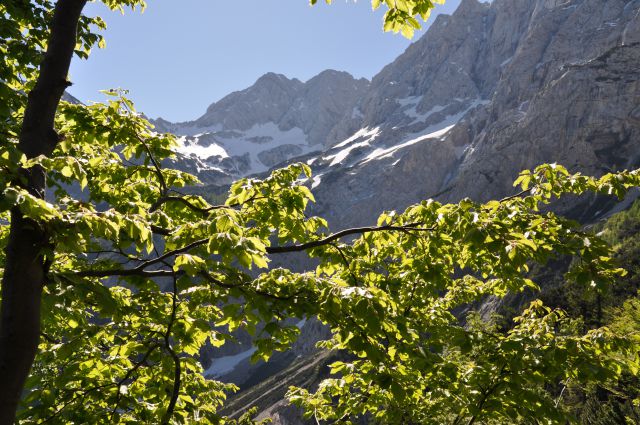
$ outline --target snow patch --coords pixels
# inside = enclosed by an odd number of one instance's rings
[[[377,148],[367,156],[363,162],[364,163],[368,162],[372,160],[377,160],[392,156],[392,154],[399,150],[411,145],[421,142],[426,139],[439,138],[449,132],[456,124],[453,124],[448,126],[427,134],[425,134],[390,148],[385,149]]]
[[[446,108],[446,106],[436,105],[427,111],[420,113],[417,111],[417,107],[422,100],[423,96],[415,96],[403,99],[400,99],[398,102],[404,107],[412,105],[402,111],[405,115],[414,119],[409,125],[419,122],[423,122],[430,117],[434,113],[440,112]]]
[[[367,137],[376,136],[380,133],[380,128],[376,127],[370,130],[368,126],[359,130],[347,139],[333,146],[332,148],[340,148],[345,146],[360,138]]]
[[[232,371],[244,360],[250,357],[257,349],[255,346],[249,349],[235,355],[221,357],[219,358],[214,358],[210,367],[205,370],[204,375],[209,377],[217,378]]]
[[[377,138],[380,133],[380,127],[376,127],[372,129],[366,127],[359,130],[350,137],[342,142],[332,147],[330,151],[333,151],[338,148],[344,148],[337,152],[322,158],[324,160],[331,161],[330,166],[339,165],[348,157],[352,150],[361,147],[370,146],[370,143]],[[361,141],[354,143],[356,140],[360,140],[365,139]]]
[[[440,138],[449,132],[466,114],[470,110],[479,105],[487,104],[487,101],[477,99],[466,109],[456,114],[448,116],[441,122],[428,127],[419,134],[413,134],[399,144],[388,148],[377,148],[366,157],[362,163],[366,163],[373,160],[378,160],[392,156],[396,151],[428,139],[435,139]]]
[[[341,150],[337,153],[326,157],[323,159],[331,160],[330,166],[334,166],[339,164],[343,162],[348,156],[352,150],[356,148],[365,146],[369,146],[371,138],[370,140],[366,140],[362,142],[352,144],[352,145],[346,148]]]
[[[310,147],[307,138],[302,129],[295,127],[286,131],[279,129],[275,123],[270,122],[262,124],[258,124],[245,131],[220,131],[219,126],[214,128],[218,131],[204,133],[186,134],[179,138],[180,145],[177,151],[188,156],[194,155],[203,160],[212,157],[223,159],[231,157],[240,157],[248,154],[250,163],[249,168],[245,175],[267,171],[270,167],[260,161],[258,154],[285,145],[294,145],[302,150],[295,155],[302,155],[319,151],[319,146]],[[181,127],[180,132],[184,134],[188,129],[184,132]],[[206,139],[207,146],[202,142]],[[259,144],[255,140],[260,140]]]
[[[314,176],[313,176],[312,180],[311,189],[314,189],[319,186],[321,182],[321,177],[325,174],[319,174]]]
[[[226,150],[221,146],[215,143],[210,144],[209,146],[205,146],[198,144],[198,138],[188,139],[184,135],[178,139],[179,145],[177,149],[178,152],[188,156],[194,155],[201,159],[206,159],[213,156],[222,158],[228,158],[229,156]]]

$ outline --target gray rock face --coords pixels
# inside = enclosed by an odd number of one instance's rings
[[[182,136],[183,169],[197,169],[205,183],[225,184],[231,179],[267,170],[279,163],[298,155],[320,150],[332,129],[346,114],[351,112],[356,101],[363,95],[370,83],[365,79],[357,80],[347,73],[328,70],[305,82],[272,73],[265,74],[250,88],[229,95],[209,107],[204,115],[194,121],[179,123],[171,123],[161,118],[154,121],[157,130]],[[237,159],[246,154],[250,155],[241,161]]]
[[[640,44],[633,43],[626,45],[617,45],[588,60],[564,65],[547,78],[542,86],[531,99],[524,102],[517,108],[505,111],[500,115],[492,108],[487,112],[497,118],[477,132],[455,176],[445,189],[450,191],[444,198],[453,200],[462,193],[483,200],[507,193],[508,184],[521,169],[534,167],[540,163],[553,161],[563,164],[571,170],[595,174],[635,167],[640,163],[640,122],[637,115],[640,98],[640,76],[636,70],[640,61]]]
[[[313,162],[317,211],[328,216],[335,227],[371,223],[382,209],[400,209],[420,199],[435,197],[444,201],[455,201],[467,196],[480,200],[505,196],[512,191],[511,183],[520,171],[547,162],[560,162],[572,170],[595,174],[637,166],[640,160],[638,105],[640,101],[639,72],[640,2],[620,0],[582,0],[562,1],[530,0],[495,0],[490,4],[464,0],[453,16],[440,16],[425,36],[373,79],[369,92],[356,106],[362,114],[357,118],[343,120],[332,133],[338,140],[361,131],[361,135],[333,145]],[[340,165],[335,162],[337,149],[342,149]],[[361,129],[376,129],[374,137]]]
[[[286,159],[298,156],[302,153],[302,149],[296,145],[284,144],[267,151],[263,151],[258,153],[258,157],[263,164],[269,167],[272,167],[276,165],[285,161]]]

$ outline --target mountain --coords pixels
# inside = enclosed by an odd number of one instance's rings
[[[327,217],[332,229],[372,223],[382,210],[399,209],[429,196],[447,202],[469,197],[482,201],[509,195],[518,172],[545,162],[560,162],[571,170],[597,175],[640,165],[640,0],[463,0],[454,15],[438,17],[424,35],[369,82],[329,70],[304,83],[275,74],[266,74],[250,88],[232,94],[210,106],[203,116],[192,122],[174,124],[157,119],[156,128],[180,135],[184,157],[177,165],[197,171],[204,182],[221,185],[237,177],[263,172],[286,161],[305,161],[313,167],[314,177],[308,182],[317,200],[312,212]],[[311,345],[324,332],[311,321],[302,324],[303,343],[296,348],[299,359],[284,358],[270,373],[288,366],[292,376],[308,362],[318,362]],[[586,222],[608,213],[611,205],[598,198],[583,198],[559,205],[559,209]],[[273,413],[281,424],[299,424],[295,410],[261,401],[261,407]],[[244,371],[242,403],[251,400],[247,365],[239,356],[227,376]],[[224,356],[246,354],[247,346]],[[283,392],[269,394],[269,401],[282,397]],[[268,366],[261,365],[260,377],[268,375]]]
[[[209,106],[204,115],[194,121],[179,123],[171,123],[159,118],[153,122],[159,131],[170,132],[181,136],[182,167],[200,174],[204,182],[227,183],[232,179],[255,173],[263,172],[288,159],[312,152],[321,152],[325,141],[335,125],[344,115],[351,112],[356,101],[366,92],[370,82],[364,79],[357,80],[345,72],[326,70],[304,83],[275,73],[268,73],[258,79],[254,85],[245,90],[233,93]]]
[[[251,88],[231,94],[208,108],[207,112],[195,121],[173,124],[160,119],[154,121],[160,131],[170,131],[181,136],[183,157],[178,166],[199,174],[205,183],[226,184],[235,178],[265,171],[288,160],[304,160],[311,164],[315,175],[311,184],[318,202],[314,212],[325,215],[335,227],[370,223],[382,209],[399,209],[428,196],[451,202],[467,195],[481,200],[506,195],[519,170],[554,160],[574,169],[596,174],[637,164],[638,75],[635,71],[639,49],[638,0],[495,0],[491,2],[464,0],[453,15],[440,15],[426,34],[369,82],[335,71],[325,71],[305,83],[270,73],[260,78]]]
[[[315,177],[313,184],[320,214],[327,215],[332,223],[347,226],[371,222],[381,209],[400,209],[420,199],[435,197],[445,201],[455,201],[467,196],[480,200],[506,196],[512,189],[510,185],[520,170],[546,162],[561,162],[572,170],[596,174],[638,165],[638,121],[640,94],[637,67],[640,52],[639,1],[591,0],[556,1],[546,0],[495,0],[490,4],[464,0],[453,16],[440,16],[423,37],[373,79],[369,91],[356,106],[363,114],[355,119],[347,118],[335,127],[334,138],[353,135],[328,149],[313,162]]]

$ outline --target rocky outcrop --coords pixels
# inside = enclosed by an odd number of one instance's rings
[[[595,174],[635,167],[640,163],[640,123],[638,119],[640,99],[640,75],[635,70],[640,62],[640,44],[635,43],[613,46],[596,56],[560,66],[545,81],[541,88],[529,99],[516,108],[499,113],[496,106],[487,111],[496,118],[477,132],[453,178],[445,188],[448,192],[444,199],[455,199],[462,193],[483,200],[507,193],[509,183],[521,169],[531,168],[541,163],[553,161],[563,164],[571,170]]]
[[[295,145],[283,144],[269,150],[263,151],[258,153],[258,157],[261,162],[268,167],[272,167],[276,165],[285,161],[286,159],[299,156],[302,152],[301,148]]]

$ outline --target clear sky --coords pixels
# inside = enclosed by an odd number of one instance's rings
[[[154,118],[160,116],[171,121],[193,120],[205,112],[207,106],[233,91],[247,88],[266,72],[276,72],[305,81],[325,69],[344,70],[357,77],[370,78],[406,49],[410,42],[401,36],[381,32],[381,12],[372,13],[370,0],[352,1],[336,0],[329,6],[320,0],[316,6],[310,7],[307,0],[148,0],[148,9],[142,14],[128,11],[125,15],[106,11],[100,4],[88,4],[88,13],[102,15],[109,27],[105,34],[107,43],[106,50],[95,49],[87,62],[74,58],[71,70],[73,85],[69,91],[83,102],[103,99],[97,90],[120,87],[128,89],[139,110]],[[447,0],[446,5],[437,5],[429,23],[437,13],[452,13],[461,0]]]

